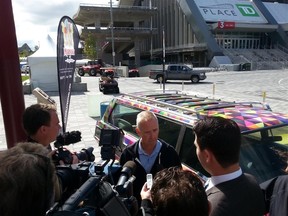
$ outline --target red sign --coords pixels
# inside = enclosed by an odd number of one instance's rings
[[[218,28],[221,29],[234,29],[235,27],[235,22],[230,22],[218,21]]]

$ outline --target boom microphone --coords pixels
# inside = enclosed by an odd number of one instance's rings
[[[137,166],[135,162],[133,161],[127,161],[124,165],[121,171],[121,172],[118,182],[117,181],[116,189],[118,192],[122,190],[124,185],[134,173],[136,169],[136,165]]]
[[[70,132],[66,132],[63,134],[58,135],[55,142],[54,143],[54,147],[57,148],[61,147],[61,146],[73,144],[78,142],[81,141],[81,132],[79,131],[72,131]]]

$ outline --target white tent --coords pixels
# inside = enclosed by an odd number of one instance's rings
[[[33,54],[32,55],[28,57],[28,63],[30,67],[31,71],[30,79],[32,90],[37,87],[38,87],[44,91],[58,91],[58,87],[57,66],[57,58],[56,39],[52,40],[54,39],[49,35],[47,35],[44,39],[40,41],[39,49]]]

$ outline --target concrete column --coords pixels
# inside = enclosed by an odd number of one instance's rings
[[[96,45],[97,59],[101,59],[102,57],[102,51],[101,42],[98,37],[97,39],[96,37]],[[99,30],[101,26],[100,23],[100,19],[98,18],[96,18],[95,23],[95,27],[96,31],[98,28]]]
[[[139,28],[139,21],[134,21],[134,22],[133,25],[134,23],[134,28]]]
[[[140,65],[140,42],[138,38],[137,37],[134,39],[134,43],[135,59],[135,63],[136,67],[139,67]],[[134,21],[134,28],[138,28],[139,26],[139,21]]]
[[[139,42],[140,43],[138,38],[135,38],[134,44],[135,58],[135,63],[136,67],[139,67],[141,62],[140,61],[140,46]]]
[[[95,22],[95,27],[96,29],[101,27],[100,24],[100,19],[97,18]]]

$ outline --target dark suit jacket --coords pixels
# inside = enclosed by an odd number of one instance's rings
[[[264,214],[265,210],[265,206],[264,197],[260,187],[254,177],[248,174],[243,174],[235,179],[225,182],[219,184],[206,191],[208,198],[212,205],[212,211],[210,216],[259,216]]]
[[[278,176],[274,178],[262,183],[260,186],[265,194],[266,202],[266,208],[269,213],[269,216],[277,216],[288,215],[288,175],[281,175],[283,176]]]

